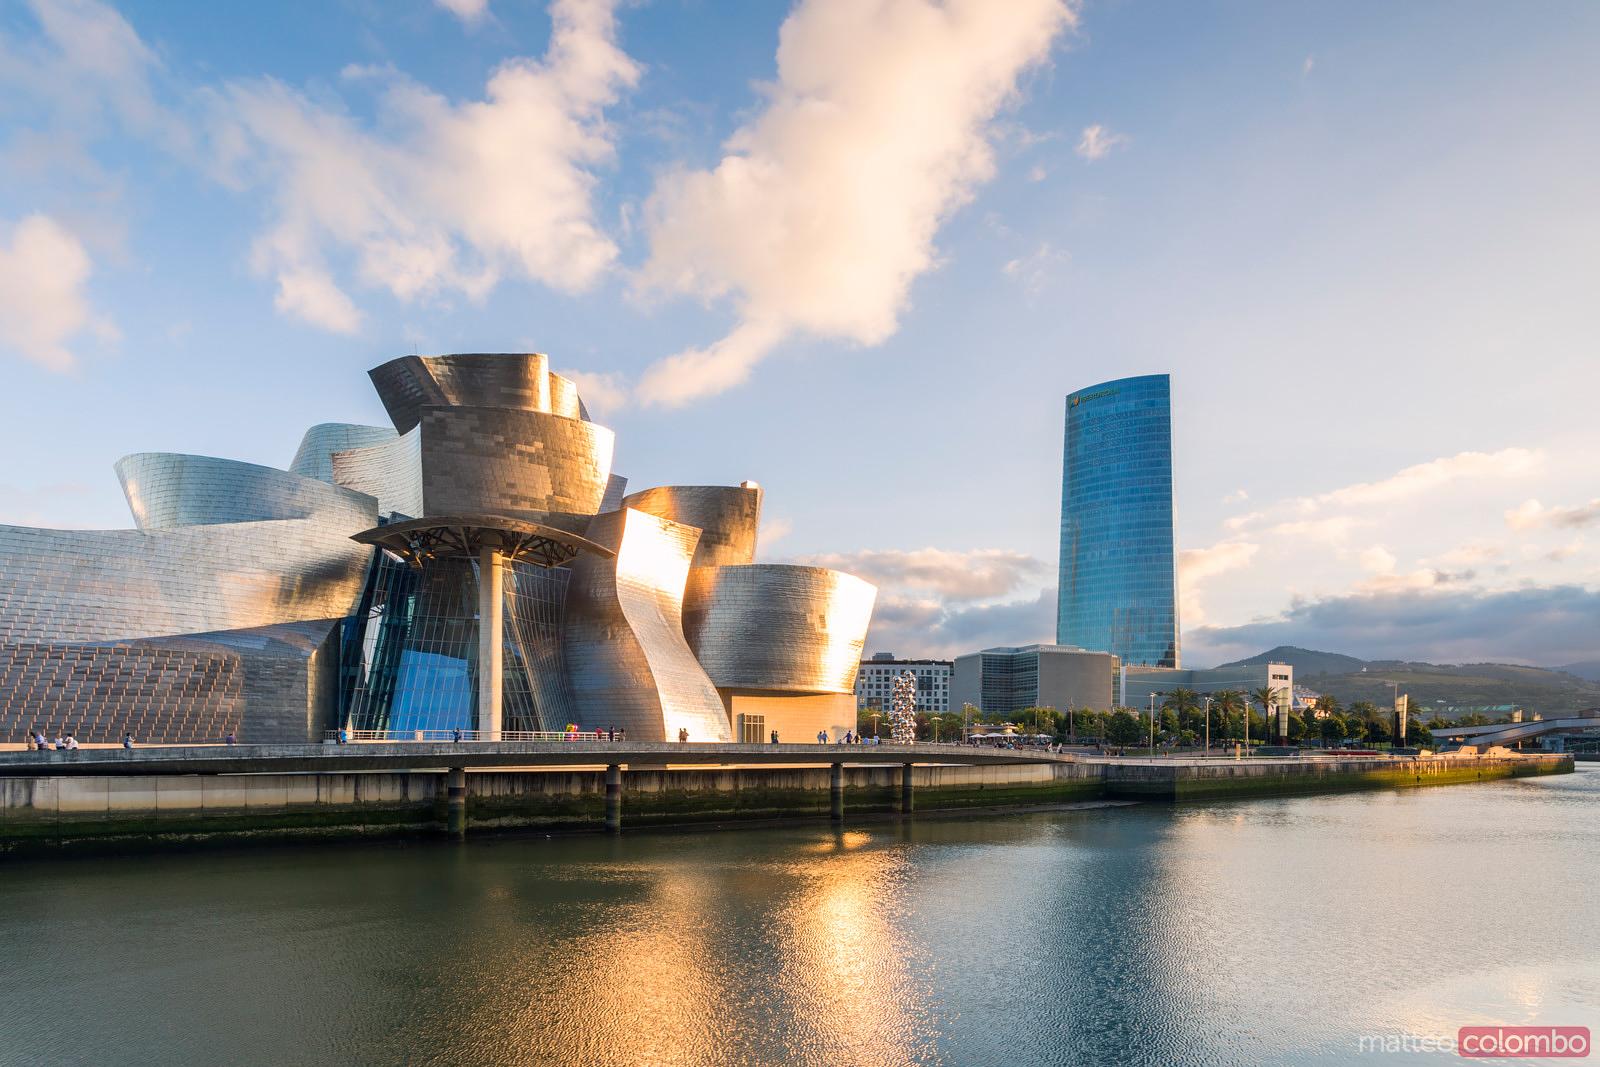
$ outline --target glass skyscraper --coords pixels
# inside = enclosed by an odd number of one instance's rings
[[[1179,667],[1169,376],[1164,374],[1115,379],[1068,395],[1065,418],[1057,643],[1113,653],[1126,665]]]

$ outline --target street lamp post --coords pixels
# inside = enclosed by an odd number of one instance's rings
[[[874,728],[874,737],[878,737],[878,722],[881,716],[880,712],[875,712],[869,717],[872,719]]]
[[[1209,733],[1210,713],[1212,701],[1212,696],[1205,696],[1204,723],[1204,755],[1209,757]]]
[[[1154,702],[1155,698],[1158,694],[1151,692],[1149,699],[1149,705],[1148,709],[1149,719],[1149,747],[1150,753],[1153,757],[1154,751]]]

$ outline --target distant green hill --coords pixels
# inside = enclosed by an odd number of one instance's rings
[[[1590,681],[1600,682],[1600,660],[1593,660],[1559,666],[1553,669],[1572,674]]]
[[[1600,682],[1561,670],[1499,663],[1448,665],[1388,660],[1366,661],[1340,654],[1282,646],[1226,666],[1281,662],[1294,666],[1296,683],[1333,696],[1346,705],[1363,699],[1387,707],[1393,690],[1389,682],[1399,683],[1401,693],[1409,693],[1414,707],[1431,710],[1440,706],[1514,705],[1547,716],[1600,706]]]

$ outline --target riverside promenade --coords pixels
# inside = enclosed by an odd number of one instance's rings
[[[1139,801],[1179,803],[1262,796],[1435,785],[1571,772],[1570,755],[1323,756],[1248,758],[1133,758],[945,744],[890,745],[561,742],[393,742],[256,746],[189,746],[0,752],[0,853],[85,846],[466,832],[482,830],[573,831],[769,819],[828,818],[840,824],[853,815]]]

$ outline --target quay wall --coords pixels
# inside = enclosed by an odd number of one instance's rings
[[[111,776],[0,777],[0,855],[40,851],[118,849],[149,844],[221,843],[253,840],[402,835],[438,832],[447,822],[447,788],[441,771]],[[914,807],[920,811],[1018,807],[1110,799],[1186,802],[1303,793],[1448,784],[1573,771],[1571,755],[1386,760],[1329,760],[1124,762],[1105,760],[974,766],[941,765],[913,767]],[[828,817],[830,769],[821,767],[628,769],[623,775],[622,815],[626,827]],[[494,770],[467,773],[467,830],[575,831],[600,829],[604,825],[605,774],[602,770]],[[846,816],[897,810],[901,770],[897,766],[844,767]]]
[[[1206,764],[1116,763],[1106,764],[1106,795],[1123,798],[1187,802],[1264,796],[1324,793],[1377,788],[1405,788],[1567,773],[1575,769],[1571,757],[1552,753],[1507,756],[1423,757],[1395,760],[1288,759],[1272,761],[1212,761]]]
[[[431,771],[273,774],[20,777],[0,778],[0,853],[94,844],[117,846],[145,842],[177,844],[264,838],[310,838],[430,833],[445,825],[447,793],[444,773]],[[623,812],[626,826],[829,816],[829,768],[632,769],[623,774]],[[603,827],[605,798],[603,770],[522,770],[467,773],[467,829],[590,830]],[[917,807],[928,810],[1060,803],[1101,798],[1103,786],[1099,767],[1078,762],[974,766],[920,766],[912,768]],[[846,815],[894,811],[899,799],[901,770],[894,766],[845,767]]]

